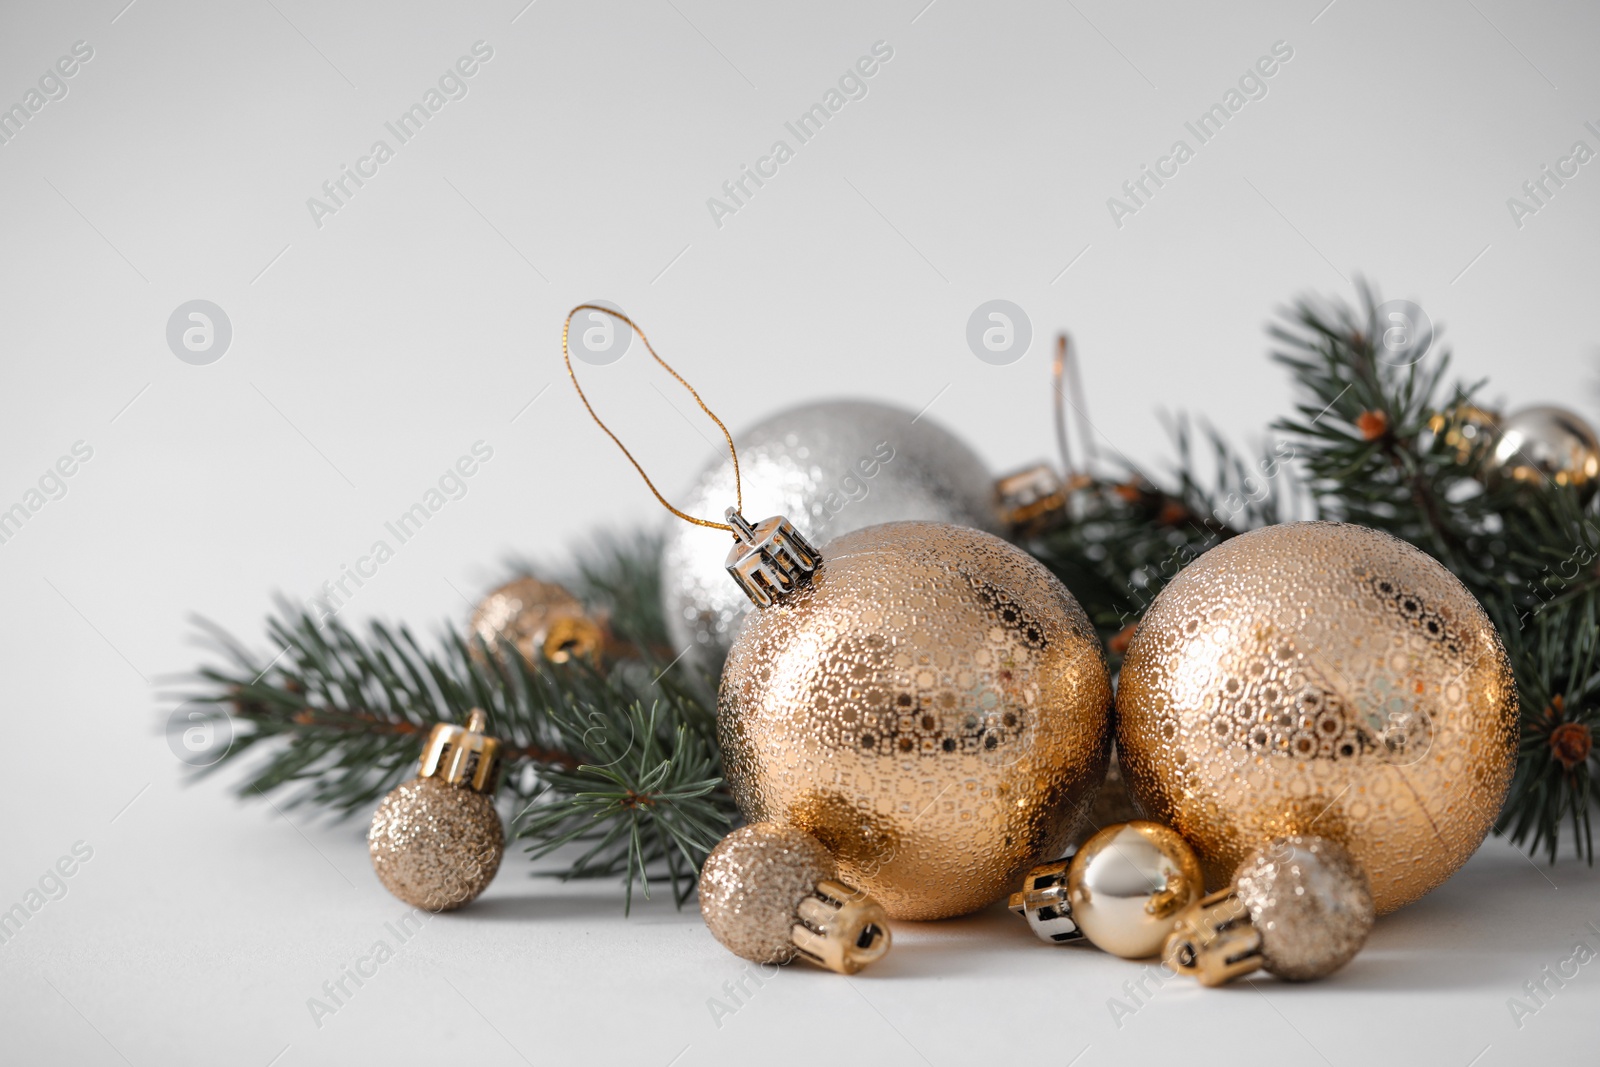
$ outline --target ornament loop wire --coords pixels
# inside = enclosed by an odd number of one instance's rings
[[[736,511],[742,512],[742,490],[737,453],[730,432],[689,383],[657,354],[641,329],[622,312],[592,304],[580,304],[570,311],[563,324],[562,341],[563,356],[567,372],[582,402],[593,420],[613,441],[634,467],[657,500],[676,517],[695,525],[736,533],[732,525],[692,516],[682,511],[667,501],[629,450],[595,412],[578,381],[571,362],[569,340],[571,320],[579,311],[590,310],[610,315],[624,323],[637,334],[653,358],[661,366],[689,392],[701,409],[718,427],[727,443],[735,474]]]
[[[1063,473],[1069,485],[1075,481],[1079,473],[1073,461],[1068,439],[1065,405],[1070,403],[1079,416],[1079,433],[1086,466],[1083,473],[1087,473],[1094,458],[1094,448],[1085,412],[1084,392],[1079,372],[1076,348],[1067,332],[1059,333],[1052,369],[1054,427],[1063,466]],[[1073,395],[1069,397],[1066,392],[1070,388]]]

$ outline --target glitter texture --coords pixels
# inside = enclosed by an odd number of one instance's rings
[[[932,520],[999,532],[992,476],[972,449],[926,416],[878,403],[834,400],[809,404],[774,415],[736,438],[744,496],[744,514],[753,521],[783,514],[813,545],[870,525],[899,520]],[[675,650],[690,649],[685,662],[715,675],[752,605],[723,569],[730,542],[727,534],[673,521],[663,551],[663,604]],[[690,514],[717,519],[735,502],[733,466],[724,456],[706,467],[687,491],[672,500]]]
[[[729,656],[719,700],[719,734],[733,796],[750,820],[779,819],[814,834],[837,858],[841,879],[871,895],[896,919],[935,919],[979,909],[1014,886],[1034,862],[1060,854],[1104,777],[1109,741],[1109,679],[1101,645],[1077,601],[1046,569],[1020,550],[985,532],[935,523],[904,521],[844,534],[823,549],[824,562],[808,584],[751,618]]]
[[[1118,753],[1133,797],[1150,816],[1177,829],[1198,851],[1212,886],[1224,885],[1245,855],[1274,838],[1312,832],[1344,844],[1367,874],[1379,914],[1393,911],[1442,883],[1474,852],[1491,827],[1511,780],[1518,735],[1518,703],[1508,660],[1493,626],[1469,591],[1437,562],[1399,539],[1355,525],[1319,522],[1273,526],[1225,541],[1188,566],[1163,590],[1139,625],[1121,672],[1118,696]]]
[[[1287,980],[1311,980],[1323,977],[1345,965],[1362,947],[1375,920],[1374,904],[1366,877],[1346,850],[1325,838],[1294,836],[1277,841],[1246,858],[1235,878],[1236,893],[1249,910],[1253,924],[1260,934],[1264,969]]]
[[[835,863],[824,847],[806,833],[774,823],[758,823],[739,828],[725,837],[707,857],[698,883],[702,916],[716,939],[737,956],[760,963],[786,963],[798,953],[791,932],[800,919],[796,907],[821,881],[835,877]]]
[[[491,798],[470,788],[451,785],[437,778],[416,778],[395,788],[384,798],[374,815],[368,838],[374,868],[382,884],[401,901],[432,912],[452,910],[471,902],[487,887],[498,869],[504,850],[503,826]]]

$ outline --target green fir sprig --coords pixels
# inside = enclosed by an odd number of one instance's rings
[[[359,632],[335,618],[281,604],[267,625],[269,651],[258,655],[210,624],[200,624],[222,660],[199,669],[196,688],[181,694],[230,746],[204,772],[241,765],[238,792],[245,797],[282,793],[285,808],[308,806],[341,817],[366,814],[389,789],[415,773],[422,740],[436,722],[464,722],[472,708],[483,708],[504,749],[501,795],[513,806],[512,832],[536,859],[571,845],[576,857],[550,872],[567,878],[620,877],[630,906],[634,888],[663,878],[680,904],[692,892],[700,859],[733,824],[734,808],[720,776],[713,714],[700,685],[650,651],[666,643],[656,594],[658,543],[647,537],[593,548],[563,574],[568,586],[632,642],[632,652],[598,667],[581,660],[531,663],[509,647],[494,652],[451,631],[425,646],[409,629],[372,622]]]

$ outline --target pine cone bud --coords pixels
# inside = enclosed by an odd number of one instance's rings
[[[1549,742],[1552,756],[1567,772],[1587,760],[1592,750],[1592,732],[1587,724],[1576,722],[1566,722],[1551,731]]]

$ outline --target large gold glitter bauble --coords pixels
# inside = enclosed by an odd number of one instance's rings
[[[835,861],[816,839],[795,828],[766,821],[747,825],[728,834],[705,859],[698,885],[702,915],[713,935],[733,953],[756,963],[787,963],[797,956],[840,973],[852,974],[885,955],[892,941],[883,909],[873,899],[835,880]]]
[[[560,663],[573,657],[594,658],[601,651],[605,638],[604,624],[593,617],[581,601],[562,586],[530,577],[520,577],[500,586],[483,598],[475,608],[470,623],[471,634],[492,650],[506,644],[514,646],[528,662],[536,664],[543,660]],[[475,658],[482,658],[477,643],[471,647]]]
[[[728,781],[747,818],[787,821],[815,836],[838,860],[840,878],[870,894],[896,919],[933,919],[973,912],[1005,892],[1039,859],[1060,854],[1104,776],[1109,740],[1109,681],[1101,644],[1079,604],[1052,574],[1023,552],[989,533],[939,523],[905,522],[878,525],[840,536],[822,550],[823,562],[807,583],[752,616],[732,647],[720,687],[719,730]]]
[[[1313,833],[1344,845],[1367,874],[1379,914],[1392,911],[1438,886],[1469,858],[1491,828],[1511,779],[1518,736],[1518,700],[1508,660],[1495,629],[1471,593],[1435,560],[1390,535],[1348,524],[1314,521],[1269,527],[1226,541],[1198,558],[1165,587],[1141,622],[1124,661],[1118,692],[1118,752],[1132,795],[1149,816],[1175,828],[1197,849],[1212,886],[1224,885],[1247,854],[1275,837]]]

